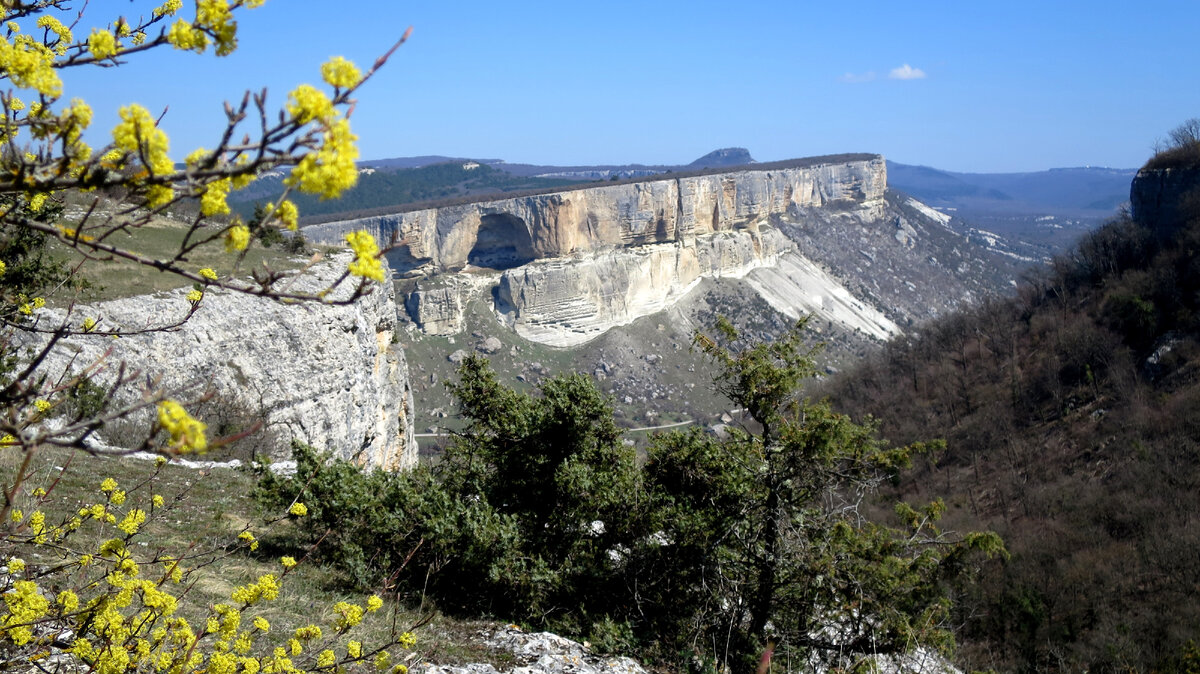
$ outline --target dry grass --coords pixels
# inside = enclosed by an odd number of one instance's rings
[[[91,260],[71,247],[55,242],[50,247],[50,255],[64,260],[89,285],[76,296],[59,293],[57,297],[47,298],[52,304],[65,305],[70,302],[93,302],[169,290],[190,285],[187,280],[142,264],[121,258]],[[242,255],[227,253],[221,241],[216,240],[201,245],[181,261],[182,266],[195,270],[206,267],[212,268],[222,277],[248,275],[252,270],[266,266],[276,270],[297,269],[307,261],[307,256],[290,255],[278,247],[265,248],[256,242]],[[127,231],[119,231],[104,239],[107,243],[136,252],[140,255],[158,260],[173,259],[190,225],[191,220],[156,217],[144,226]],[[63,219],[69,224],[77,224],[83,212],[82,206],[68,203],[67,216]],[[198,231],[201,240],[212,237],[224,225],[212,223]],[[102,216],[92,214],[88,229],[103,222]],[[116,208],[110,204],[105,208]]]

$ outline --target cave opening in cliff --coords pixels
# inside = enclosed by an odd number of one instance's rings
[[[520,266],[536,259],[531,237],[525,222],[520,218],[507,214],[492,214],[482,216],[475,244],[468,255],[468,262],[473,265],[495,269],[508,269]]]

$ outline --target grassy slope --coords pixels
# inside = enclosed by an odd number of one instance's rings
[[[157,471],[153,461],[131,458],[92,457],[82,453],[47,449],[35,455],[31,474],[15,504],[27,513],[40,506],[52,525],[80,507],[104,500],[98,486],[105,476],[113,476],[130,495],[124,507],[148,508],[151,493],[164,495],[166,502],[138,535],[135,555],[151,554],[160,549],[172,554],[228,549],[208,565],[194,571],[176,591],[189,587],[179,613],[195,624],[214,603],[227,602],[234,588],[267,573],[280,574],[279,556],[289,554],[300,560],[306,551],[292,546],[291,524],[282,521],[268,528],[251,495],[256,480],[250,470],[223,468],[196,469],[170,464]],[[331,606],[339,600],[364,604],[367,594],[346,591],[347,581],[338,569],[305,561],[284,578],[278,600],[263,604],[261,614],[272,624],[271,638],[284,642],[294,628],[314,622],[328,628],[334,616]],[[512,655],[492,652],[471,641],[484,624],[436,617],[418,631],[418,658],[441,663],[492,662],[502,666]],[[400,605],[389,599],[384,610],[369,615],[354,633],[366,643],[383,641],[390,631],[393,619],[404,630],[435,611],[431,606],[420,607],[420,598],[402,598]],[[57,555],[48,548],[0,546],[0,557],[21,556],[33,569],[54,564]],[[68,539],[68,546],[77,553],[97,546],[114,532],[86,525]],[[9,485],[22,457],[10,450],[0,452],[0,478]],[[262,540],[257,552],[235,549],[236,535],[246,526]],[[48,488],[56,483],[45,504],[36,506],[29,494],[36,486]]]
[[[52,303],[66,304],[69,300],[92,302],[169,290],[189,285],[187,280],[132,261],[118,258],[107,260],[86,260],[80,252],[54,241],[49,248],[50,255],[63,260],[71,269],[79,268],[78,276],[90,284],[78,297],[68,297],[62,293],[46,299]],[[294,269],[303,265],[308,256],[287,255],[279,247],[265,248],[255,242],[242,257],[226,252],[221,241],[217,240],[202,245],[187,257],[184,266],[195,270],[211,266],[220,276],[243,275],[265,264],[276,270]],[[107,243],[134,251],[146,257],[157,259],[168,259],[176,253],[189,225],[186,221],[157,216],[148,225],[129,231],[119,231],[106,239]],[[65,217],[67,223],[77,223],[82,211],[75,209],[75,217]],[[99,216],[93,216],[88,228],[100,225]],[[204,229],[200,229],[200,237],[211,237]]]

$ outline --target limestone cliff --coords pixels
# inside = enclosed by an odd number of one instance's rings
[[[180,330],[120,337],[78,335],[63,340],[42,368],[53,377],[65,367],[78,368],[106,354],[99,380],[109,379],[120,364],[139,370],[147,383],[161,377],[161,387],[186,390],[183,401],[207,391],[265,418],[266,431],[277,439],[276,458],[286,455],[291,439],[297,439],[363,465],[395,470],[415,466],[417,456],[413,430],[413,403],[404,351],[394,343],[396,308],[392,284],[383,284],[352,306],[333,306],[313,304],[286,305],[264,299],[216,290],[208,291],[199,309]],[[117,300],[75,310],[74,316],[98,317],[101,329],[130,332],[151,325],[162,325],[187,313],[186,289],[172,292]],[[342,271],[350,259],[342,254],[318,266],[294,286],[298,289],[318,289]],[[128,440],[102,430],[105,442],[122,447]],[[140,395],[140,391],[128,390],[124,397]]]
[[[425,209],[306,227],[304,233],[311,241],[340,245],[346,232],[363,228],[385,242],[394,236],[405,242],[403,252],[410,266],[428,271],[456,270],[469,265],[508,269],[534,260],[623,247],[680,241],[687,243],[694,237],[742,228],[792,210],[845,203],[868,209],[881,207],[886,187],[886,164],[878,155],[855,155],[853,160],[822,162],[822,158],[762,165],[725,173],[655,177],[651,179]]]
[[[316,242],[339,243],[347,232],[364,228],[380,239],[405,241],[395,258],[407,275],[418,278],[405,303],[410,316],[428,333],[448,335],[462,330],[462,313],[467,297],[495,284],[494,308],[523,338],[556,346],[571,346],[590,340],[609,329],[671,306],[702,278],[740,277],[757,268],[771,265],[794,245],[770,223],[773,218],[825,207],[851,211],[868,220],[882,217],[886,185],[886,164],[878,155],[857,155],[766,164],[722,173],[684,174],[440,207],[308,227],[304,234]]]
[[[553,260],[538,261],[502,273],[496,295],[496,309],[521,336],[532,341],[559,346],[573,346],[587,341],[612,328],[667,308],[690,290],[701,278],[740,277],[756,268],[772,264],[781,252],[791,249],[791,243],[775,229],[768,229],[761,233],[744,230],[712,234],[696,238],[691,244],[664,243]]]

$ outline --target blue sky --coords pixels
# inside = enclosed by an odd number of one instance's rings
[[[268,0],[265,6],[240,16],[240,51],[227,58],[160,51],[141,55],[120,69],[78,71],[67,77],[66,97],[83,96],[96,110],[95,128],[112,128],[119,105],[135,101],[168,113],[163,121],[177,156],[214,143],[221,127],[223,99],[239,99],[244,89],[268,87],[275,106],[299,82],[319,82],[319,64],[340,54],[366,67],[412,24],[413,37],[361,92],[352,120],[365,159],[436,154],[547,164],[686,163],[718,147],[744,146],[760,161],[845,152],[877,152],[897,161],[962,171],[1001,172],[1087,165],[1137,167],[1147,158],[1156,139],[1185,119],[1200,116],[1200,1],[897,2],[757,1],[443,2]],[[93,0],[88,13],[139,11],[152,3]]]

